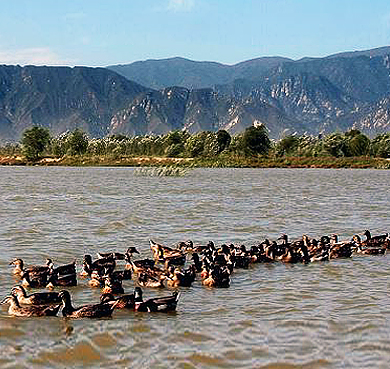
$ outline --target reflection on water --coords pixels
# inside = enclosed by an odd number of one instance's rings
[[[197,280],[191,288],[182,288],[177,312],[173,314],[150,314],[116,311],[112,319],[67,321],[61,318],[8,318],[5,305],[0,309],[0,367],[40,367],[225,368],[387,368],[390,356],[388,277],[390,271],[389,255],[361,257],[307,265],[256,265],[247,270],[236,271],[229,289],[206,289]],[[275,239],[285,232],[295,239],[305,233],[312,237],[336,232],[342,240],[369,228],[374,234],[389,231],[389,172],[370,170],[214,169],[196,169],[184,177],[135,177],[132,168],[84,168],[2,167],[0,179],[0,298],[6,296],[15,283],[8,263],[12,258],[21,257],[28,263],[42,264],[48,255],[58,264],[82,259],[83,254],[101,251],[123,251],[132,245],[141,250],[141,257],[150,257],[148,238],[168,244],[190,239],[199,244],[212,240],[217,243],[252,244],[267,237]],[[86,280],[80,280],[79,286],[71,290],[75,305],[98,301],[100,291],[87,287]],[[166,291],[146,290],[144,296],[165,295]],[[125,291],[134,289],[133,281],[125,281]]]

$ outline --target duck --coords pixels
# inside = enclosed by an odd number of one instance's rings
[[[115,279],[111,276],[105,276],[104,281],[105,284],[102,290],[102,294],[109,293],[116,295],[114,294],[124,294],[124,289],[122,285],[122,280]]]
[[[162,274],[161,276],[155,276],[150,274],[145,271],[138,274],[138,284],[143,287],[158,288],[164,287],[164,286],[163,282],[166,277]]]
[[[131,259],[134,253],[140,254],[138,250],[137,251],[136,247],[132,246],[128,248],[125,254],[126,255],[128,255]]]
[[[21,283],[23,287],[36,288],[45,288],[48,282],[48,274],[46,273],[35,274],[27,270],[26,272],[25,270],[21,276]]]
[[[5,304],[9,304],[8,314],[11,316],[20,317],[35,317],[52,316],[56,316],[62,304],[56,306],[52,306],[34,305],[21,307],[17,298],[15,294],[12,294],[6,298],[0,303]]]
[[[154,241],[150,239],[149,238],[150,248],[151,249],[154,259],[157,260],[163,255],[164,251],[165,251],[169,252],[174,250],[173,248],[159,244]],[[162,252],[162,255],[161,254]]]
[[[217,287],[226,288],[230,286],[230,273],[225,265],[224,267],[223,267],[216,265],[209,271],[209,273],[208,277],[202,280],[202,284],[207,287]]]
[[[191,252],[195,252],[201,254],[205,253],[206,251],[211,250],[211,251],[215,250],[215,245],[213,241],[207,241],[209,242],[205,245],[201,245],[193,246]]]
[[[184,254],[177,255],[175,254],[176,255],[166,256],[164,258],[164,265],[165,269],[168,269],[169,266],[181,266],[185,264],[186,260],[186,255]]]
[[[12,287],[11,294],[16,296],[20,304],[43,305],[51,304],[56,303],[60,303],[61,299],[57,292],[48,292],[34,293],[27,296],[26,290],[20,285]]]
[[[147,259],[134,260],[134,261],[130,258],[126,259],[127,263],[125,267],[125,268],[133,271],[133,273],[138,274],[146,271],[147,270],[154,270],[157,272],[162,272],[164,271],[155,266],[155,261],[151,259],[145,258]]]
[[[74,274],[61,275],[54,273],[49,276],[48,281],[46,288],[51,289],[55,287],[56,286],[66,287],[77,286],[77,276],[74,272]]]
[[[183,249],[176,249],[166,246],[157,243],[149,239],[150,243],[150,247],[153,254],[154,259],[157,261],[164,262],[168,259],[175,259],[176,263],[180,263],[176,265],[185,265],[186,255],[182,250]]]
[[[115,305],[115,309],[134,309],[135,307],[135,299],[134,294],[128,294],[120,296],[116,298],[114,296],[112,293],[103,293],[105,294],[101,294],[100,300],[101,304],[107,303],[112,305],[112,304],[116,303]]]
[[[176,310],[177,305],[180,295],[177,291],[173,292],[171,296],[160,297],[156,298],[151,298],[143,302],[143,295],[141,287],[136,287],[134,292],[135,302],[135,310],[141,312],[171,312]]]
[[[98,259],[110,259],[121,260],[125,260],[125,253],[111,252],[107,253],[97,252],[96,256],[97,254]]]
[[[104,274],[102,271],[94,270],[91,274],[91,278],[88,282],[88,285],[91,287],[96,287],[98,288],[103,287],[104,283]]]
[[[302,257],[300,253],[295,251],[292,247],[288,247],[285,254],[279,257],[278,256],[278,260],[284,263],[295,263],[302,262]]]
[[[136,260],[133,260],[133,254],[136,253],[140,254],[139,253],[136,249],[135,247],[130,247],[126,253],[125,258],[126,263],[125,268],[126,269],[131,269],[134,273],[138,273],[138,268],[142,268],[141,269],[145,268],[154,267],[155,263],[155,261],[151,259],[148,258]]]
[[[195,279],[196,275],[196,270],[194,265],[190,265],[187,269],[183,270],[179,268],[175,268],[171,267],[170,272],[170,274],[166,276],[165,281],[167,287],[174,288],[181,286],[184,287],[191,287],[192,284]]]
[[[109,273],[113,272],[116,266],[116,262],[114,258],[111,256],[112,257],[101,258],[94,261],[92,261],[92,259],[91,255],[87,254],[85,254],[83,260],[83,269],[80,273],[81,276],[91,276],[92,272],[96,270],[103,273]]]
[[[59,295],[62,300],[62,316],[69,318],[92,318],[111,317],[114,309],[118,303],[117,301],[112,304],[108,303],[104,303],[84,305],[76,308],[72,305],[70,293],[66,290],[60,290]]]
[[[91,255],[87,255],[89,254],[86,255],[85,254],[83,258],[82,269],[79,274],[82,278],[83,277],[91,276],[92,270],[92,259]]]
[[[352,242],[346,242],[344,243],[338,243],[331,246],[329,250],[329,259],[342,258],[348,258],[352,256],[353,249],[354,245]]]
[[[366,235],[366,239],[364,242],[372,244],[381,244],[385,242],[389,238],[389,234],[388,233],[380,235],[375,236],[371,236],[371,232],[369,230],[365,230],[363,234],[365,237]]]
[[[52,267],[51,274],[55,274],[60,276],[67,275],[76,274],[76,260],[72,261],[74,262],[65,265],[61,265],[56,267],[55,268],[52,262],[51,265],[51,269]]]
[[[386,244],[382,243],[375,243],[376,247],[370,243],[368,246],[366,241],[362,242],[359,236],[360,235],[354,235],[352,239],[352,241],[356,246],[353,251],[357,253],[357,254],[368,255],[384,255],[386,252],[386,248],[387,250]]]
[[[51,259],[47,259],[47,261],[46,265],[38,266],[29,266],[28,268],[24,268],[24,263],[22,259],[18,258],[9,263],[9,264],[14,266],[13,274],[22,277],[23,273],[25,272],[29,272],[31,276],[37,274],[49,274],[52,270],[52,263]]]

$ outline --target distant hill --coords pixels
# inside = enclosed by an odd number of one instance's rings
[[[390,130],[390,46],[366,51],[341,53],[323,58],[305,58],[295,61],[285,58],[276,57],[252,59],[232,66],[211,62],[196,62],[181,58],[176,58],[133,63],[126,66],[115,66],[108,68],[68,67],[0,66],[0,142],[19,140],[23,131],[34,124],[48,127],[54,135],[80,127],[91,137],[102,137],[112,134],[143,135],[148,134],[163,134],[176,129],[185,129],[192,133],[204,130],[216,131],[224,128],[234,135],[255,123],[265,123],[272,139],[287,134],[317,134],[356,128],[372,136]],[[130,80],[113,70],[131,70],[135,80]]]
[[[25,129],[33,125],[41,125],[49,128],[55,134],[80,127],[91,136],[103,136],[107,134],[107,126],[112,116],[119,110],[123,108],[141,93],[150,90],[104,68],[70,67],[7,66],[3,65],[0,68],[0,140],[18,140]]]
[[[239,78],[248,79],[257,78],[276,66],[283,62],[290,61],[290,59],[279,57],[266,57],[249,60],[231,66],[214,62],[198,61],[194,61],[178,57],[168,59],[139,61],[130,64],[109,66],[107,68],[116,72],[131,80],[154,89],[161,89],[173,86],[184,87],[190,89],[209,88],[219,84],[225,84],[230,83]]]

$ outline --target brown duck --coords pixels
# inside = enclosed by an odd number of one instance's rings
[[[9,304],[8,314],[11,316],[22,317],[33,317],[52,316],[56,316],[62,304],[55,306],[50,306],[34,305],[21,307],[16,296],[12,295],[5,298],[1,303],[4,304]]]
[[[118,302],[111,304],[105,303],[86,305],[81,306],[76,308],[72,306],[71,297],[68,291],[64,290],[59,292],[59,295],[62,300],[62,313],[64,317],[75,318],[92,318],[111,317],[114,309]]]
[[[56,303],[60,303],[62,301],[57,292],[47,292],[35,293],[28,295],[23,287],[19,285],[11,289],[11,294],[16,296],[20,304],[44,305]]]

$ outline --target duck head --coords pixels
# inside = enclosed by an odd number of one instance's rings
[[[11,295],[14,295],[18,297],[26,297],[26,292],[23,286],[19,285],[14,287],[13,287],[11,291]]]
[[[18,258],[19,259],[16,259],[10,262],[9,265],[13,265],[15,268],[16,269],[21,270],[19,271],[23,270],[24,264],[22,259]]]
[[[139,254],[138,250],[135,247],[131,246],[133,247],[129,247],[126,252],[126,254],[129,254],[130,256],[130,257],[135,253]]]

